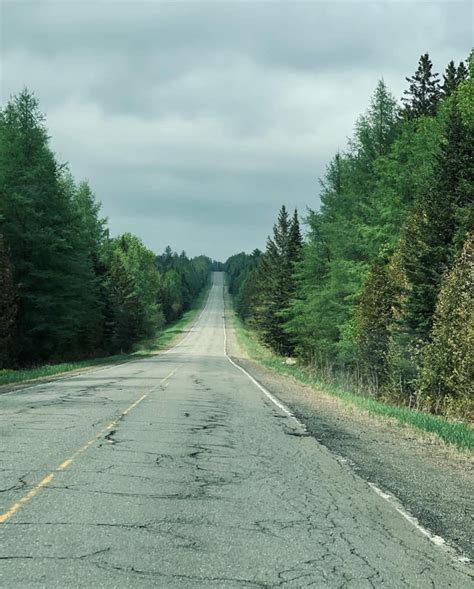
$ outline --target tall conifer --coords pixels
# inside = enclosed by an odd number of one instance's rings
[[[412,119],[424,116],[435,116],[440,97],[439,74],[432,72],[433,65],[427,52],[420,57],[418,68],[414,76],[405,78],[409,85],[409,89],[405,91],[402,100],[405,105],[403,113],[407,118]]]
[[[13,271],[10,254],[6,243],[3,236],[0,233],[0,369],[10,367],[13,357],[13,349],[16,332],[16,324],[17,304],[13,279]]]
[[[397,351],[393,358],[403,357],[403,361],[395,360],[391,365],[398,373],[397,380],[405,381],[403,374],[407,374],[405,391],[411,395],[420,365],[419,351],[429,339],[441,279],[457,252],[457,243],[462,242],[468,228],[465,222],[468,210],[474,201],[474,130],[464,125],[455,101],[453,101],[449,115],[445,141],[438,159],[435,179],[430,189],[420,199],[405,225],[399,250],[397,254],[407,284],[400,301],[399,317],[393,333],[392,349]]]

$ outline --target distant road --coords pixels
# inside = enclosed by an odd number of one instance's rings
[[[222,275],[216,273],[206,308],[186,338],[167,354],[68,377],[1,396],[0,545],[0,586],[5,587],[364,587],[473,587],[466,567],[428,538],[331,453],[304,432],[302,427],[226,358]]]

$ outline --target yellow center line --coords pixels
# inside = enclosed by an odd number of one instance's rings
[[[154,387],[147,393],[143,395],[136,400],[125,410],[121,413],[117,419],[110,423],[83,446],[74,453],[40,481],[27,493],[11,506],[7,511],[0,515],[0,524],[6,522],[27,503],[38,494],[40,490],[47,486],[55,477],[57,473],[66,470],[80,454],[84,452],[92,446],[95,442],[116,425],[132,410],[159,387],[171,378],[180,367],[176,367]]]

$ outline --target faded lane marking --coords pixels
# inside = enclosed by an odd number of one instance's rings
[[[144,394],[136,400],[119,415],[119,417],[109,424],[97,434],[94,438],[90,440],[80,448],[71,456],[65,460],[56,468],[38,483],[27,493],[9,508],[7,511],[0,515],[0,524],[6,522],[26,504],[32,499],[55,478],[56,474],[65,470],[72,464],[76,458],[92,446],[94,443],[115,426],[129,413],[160,386],[167,382],[176,372],[179,367],[176,367],[154,387],[148,393]]]

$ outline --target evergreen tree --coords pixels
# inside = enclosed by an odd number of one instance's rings
[[[447,97],[451,96],[456,89],[458,85],[458,71],[453,60],[451,60],[448,65],[444,74],[443,75],[443,83],[441,87],[443,97]]]
[[[383,79],[378,82],[370,103],[369,108],[366,113],[359,118],[356,124],[355,137],[351,142],[352,148],[358,153],[358,157],[364,159],[369,163],[373,163],[377,157],[387,154],[398,133],[399,128],[398,121],[398,112],[396,100],[390,92]]]
[[[131,234],[127,233],[110,241],[108,255],[106,283],[108,305],[111,310],[108,316],[108,345],[111,352],[129,352],[136,343],[142,339],[151,337],[164,323],[159,297],[161,288],[161,278],[156,266],[155,255],[143,245],[140,239]]]
[[[460,227],[459,220],[472,201],[474,188],[473,132],[463,125],[455,101],[451,108],[446,135],[446,141],[439,156],[435,183],[430,191],[423,196],[405,233],[402,249],[402,257],[409,281],[413,286],[407,302],[409,324],[420,337],[425,337],[429,331],[440,280],[453,254],[451,247]]]
[[[135,236],[128,234],[110,240],[105,219],[100,218],[100,206],[87,182],[77,185],[65,166],[58,165],[49,147],[49,138],[35,96],[26,90],[12,99],[0,113],[0,366],[27,365],[40,362],[79,358],[99,353],[130,350],[140,339],[152,336],[163,325],[162,294],[168,307],[177,313],[166,316],[170,320],[176,318],[189,307],[208,280],[211,261],[203,255],[189,260],[184,253],[178,256],[168,248],[160,262]],[[165,290],[158,266],[166,266],[165,274],[176,273],[177,279],[171,293]]]
[[[373,264],[364,285],[356,315],[356,334],[355,339],[357,347],[357,355],[363,378],[376,392],[380,392],[387,381],[387,358],[390,336],[390,329],[393,319],[393,307],[396,288],[387,264],[380,260],[376,260]]]
[[[0,369],[11,366],[12,358],[12,349],[16,330],[15,326],[17,310],[17,304],[13,279],[13,272],[10,255],[6,244],[2,234],[0,234],[0,336]]]
[[[462,60],[459,64],[456,74],[456,86],[457,86],[468,79],[469,75],[469,73],[468,69]]]
[[[464,240],[467,229],[465,220],[469,218],[468,211],[472,208],[474,184],[473,130],[463,124],[455,100],[450,109],[445,142],[439,155],[434,181],[429,191],[421,197],[405,226],[399,250],[397,254],[407,284],[399,300],[399,317],[392,336],[392,367],[397,375],[396,380],[402,383],[406,393],[411,395],[420,365],[419,350],[426,344],[432,325],[434,311],[442,277],[457,251],[456,244]]]
[[[87,287],[81,294],[81,310],[85,312],[81,321],[81,326],[78,331],[77,355],[82,353],[88,355],[103,349],[104,341],[104,282],[107,269],[104,254],[104,248],[108,238],[107,220],[100,217],[100,205],[87,182],[81,182],[77,186],[71,174],[67,172],[61,178],[62,189],[70,201],[73,212],[72,222],[74,227],[74,246],[75,250],[82,253],[81,257],[83,266],[87,269],[89,276]]]
[[[423,407],[438,413],[446,413],[469,420],[474,419],[474,399],[472,393],[472,385],[474,379],[474,237],[471,233],[466,239],[463,249],[452,267],[443,278],[442,284],[437,303],[431,340],[423,351],[423,366],[418,383],[418,393]]]
[[[300,261],[302,256],[303,242],[303,238],[301,232],[297,209],[295,209],[292,219],[289,234],[288,254],[290,259],[294,265]]]
[[[286,207],[282,206],[279,213],[277,222],[274,227],[272,237],[268,237],[266,250],[260,261],[255,274],[256,303],[253,312],[255,321],[262,332],[265,341],[279,353],[288,354],[292,352],[293,348],[292,338],[286,330],[284,325],[287,319],[287,313],[291,299],[295,296],[296,288],[295,266],[301,257],[302,241],[297,213],[297,211],[290,220]]]
[[[409,89],[404,92],[405,97],[401,98],[405,105],[403,113],[408,119],[413,119],[424,116],[435,116],[440,97],[439,74],[432,72],[433,65],[427,52],[420,57],[418,68],[413,77],[407,77],[406,80],[409,84]]]
[[[90,309],[85,302],[94,278],[93,271],[78,238],[77,216],[69,194],[65,192],[61,180],[61,170],[48,146],[48,138],[36,99],[32,94],[25,90],[10,101],[0,114],[0,198],[1,230],[10,248],[15,288],[18,302],[15,343],[15,354],[18,360],[27,363],[53,357],[73,356],[78,353],[80,335]]]
[[[179,256],[167,245],[163,254],[156,257],[156,265],[162,275],[160,299],[163,312],[167,322],[176,320],[188,309],[207,283],[212,263],[210,259],[204,256],[188,259],[183,253]]]
[[[438,104],[440,91],[428,54],[422,56],[417,74],[410,81],[410,98],[406,98],[405,119],[398,118],[396,104],[382,83],[378,85],[369,109],[358,121],[348,151],[337,154],[329,165],[322,186],[320,211],[310,211],[307,220],[309,230],[299,261],[294,265],[291,280],[285,281],[287,267],[280,254],[280,246],[288,232],[289,218],[280,218],[256,270],[246,273],[232,272],[232,289],[242,297],[241,316],[250,308],[249,321],[253,321],[267,343],[282,353],[294,352],[316,370],[320,378],[332,381],[352,373],[353,383],[362,384],[359,376],[377,392],[405,404],[423,406],[436,411],[450,412],[453,405],[466,407],[466,384],[472,377],[467,368],[467,344],[472,346],[467,328],[466,298],[460,295],[462,322],[453,315],[452,331],[446,314],[441,338],[439,289],[446,291],[446,275],[474,223],[474,88],[473,84],[474,58],[469,58],[470,74],[467,78],[464,66],[449,65],[444,80],[443,101]],[[457,385],[463,396],[456,397],[445,381],[449,380]],[[430,389],[440,383],[447,392],[433,394]],[[450,338],[443,356],[442,343],[434,344]],[[467,267],[464,263],[463,284],[467,284]],[[287,298],[287,285],[295,290]],[[444,395],[450,401],[437,402]],[[457,299],[450,295],[453,306]]]
[[[469,69],[469,73],[466,79],[460,83],[456,96],[462,120],[469,127],[474,126],[474,49],[470,55],[468,63]]]
[[[465,65],[461,60],[457,69],[453,60],[451,60],[448,65],[444,74],[443,75],[443,83],[441,87],[442,94],[444,98],[451,96],[456,90],[461,83],[465,81],[468,77],[468,71]]]
[[[472,76],[467,78],[464,66],[449,65],[444,77],[443,102],[438,110],[439,90],[436,75],[432,74],[429,57],[424,55],[415,78],[410,78],[412,94],[406,109],[410,115],[399,121],[395,102],[381,82],[377,88],[369,110],[358,120],[354,137],[346,153],[338,153],[329,166],[322,187],[320,212],[310,211],[308,238],[289,284],[295,289],[287,302],[283,300],[285,268],[278,251],[289,220],[280,218],[257,269],[247,275],[240,290],[234,281],[233,288],[245,295],[243,299],[266,342],[281,352],[291,350],[318,369],[320,376],[334,378],[335,372],[357,371],[374,390],[406,403],[414,403],[422,364],[433,324],[433,315],[443,275],[454,259],[473,224],[474,170],[472,149],[474,122]],[[430,392],[426,387],[421,394],[430,408]],[[467,372],[464,363],[458,367],[464,384]],[[463,347],[467,336],[460,332]]]

